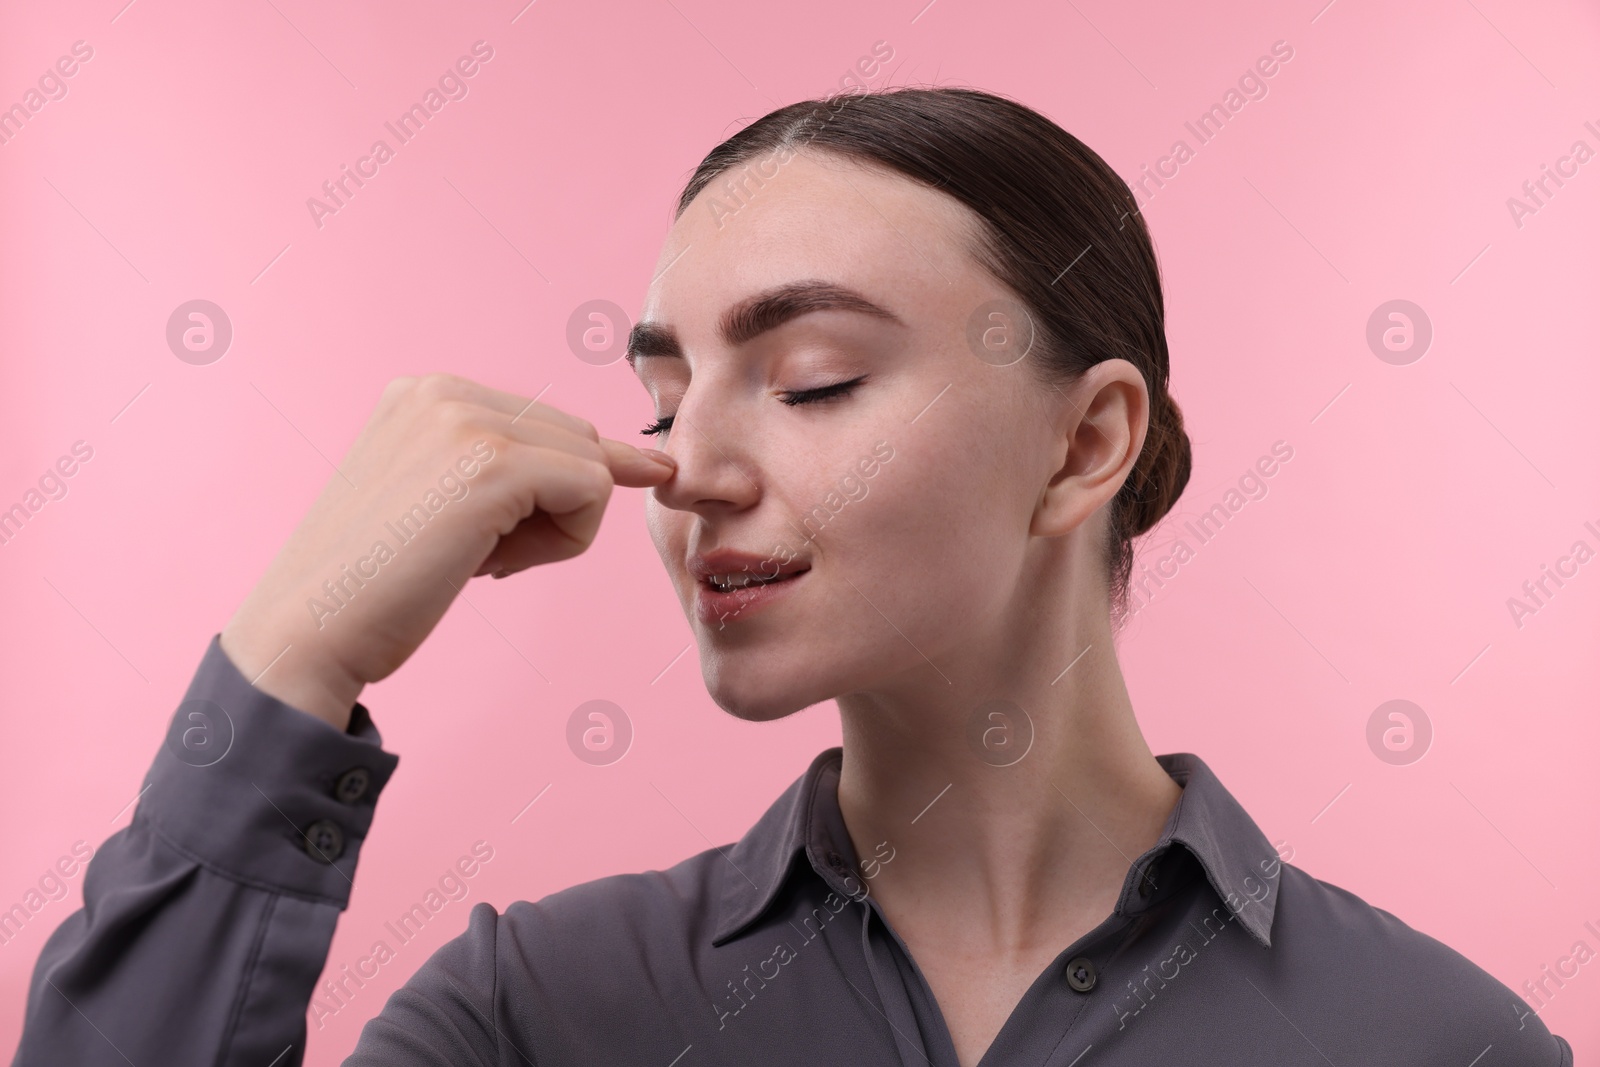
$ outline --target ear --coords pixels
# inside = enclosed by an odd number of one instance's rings
[[[1133,469],[1147,434],[1150,408],[1148,393],[1142,374],[1130,361],[1110,358],[1091,367],[1072,385],[1056,387],[1048,398],[1053,410],[1054,443],[1059,461],[1036,506],[1029,532],[1041,536],[1061,536],[1075,529],[1115,496]]]

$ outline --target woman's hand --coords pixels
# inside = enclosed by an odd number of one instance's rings
[[[361,688],[394,672],[428,636],[469,578],[488,573],[499,576],[578,555],[592,544],[614,484],[646,488],[668,481],[677,467],[666,455],[600,437],[591,423],[563,411],[450,374],[392,380],[342,464],[222,633],[221,646],[244,676],[262,690],[345,731]]]

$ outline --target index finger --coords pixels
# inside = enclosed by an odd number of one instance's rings
[[[497,389],[468,378],[448,373],[431,375],[436,395],[469,402],[505,415],[509,422],[543,419],[581,436],[591,436],[592,423],[568,412],[531,398]]]
[[[676,461],[663,452],[652,450],[649,454],[630,444],[601,436],[599,440],[615,484],[631,487],[652,487],[663,483],[675,476],[677,468]],[[668,465],[652,459],[651,455],[663,456],[668,460]]]

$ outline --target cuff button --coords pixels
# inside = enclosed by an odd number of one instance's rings
[[[314,822],[305,828],[303,835],[303,844],[306,852],[312,859],[331,865],[342,854],[344,846],[344,834],[339,825],[329,820],[322,819]]]
[[[366,795],[370,781],[369,771],[363,767],[356,767],[346,771],[337,779],[334,790],[334,796],[344,804],[354,804]]]

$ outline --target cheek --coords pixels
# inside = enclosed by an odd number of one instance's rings
[[[1006,571],[1024,538],[1016,536],[1007,517],[1008,487],[999,484],[985,455],[933,437],[930,444],[902,447],[867,480],[867,496],[844,507],[830,548],[837,570],[851,578],[901,631],[930,634],[964,627],[972,611],[982,612],[1002,595],[997,578]],[[882,618],[869,609],[870,621]],[[889,629],[888,637],[902,640]]]
[[[675,554],[673,527],[673,518],[675,513],[658,502],[651,492],[645,499],[645,523],[653,544],[670,574],[676,577],[677,569],[671,564]]]

